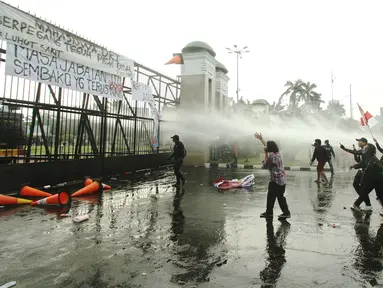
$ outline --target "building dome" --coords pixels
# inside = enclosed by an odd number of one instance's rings
[[[256,99],[258,100],[254,100],[252,104],[253,105],[261,105],[270,106],[270,105],[267,100],[263,99]]]
[[[216,54],[212,47],[206,43],[201,41],[194,41],[189,43],[182,49],[182,53],[188,52],[190,53],[202,51],[206,51],[215,58]]]
[[[221,71],[225,74],[229,73],[228,72],[227,68],[221,63],[219,61],[216,65],[216,71]]]

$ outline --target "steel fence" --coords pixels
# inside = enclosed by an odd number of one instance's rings
[[[0,100],[0,164],[40,162],[45,161],[55,161],[63,159],[76,159],[100,157],[109,157],[158,153],[163,150],[169,149],[161,145],[161,139],[159,139],[159,148],[153,148],[154,122],[151,117],[150,108],[145,102],[133,101],[131,95],[132,84],[130,79],[124,79],[124,99],[120,101],[112,100],[72,90],[51,86],[20,78],[5,75],[6,43],[2,40],[0,48],[0,86],[2,93]],[[160,112],[165,105],[174,106],[179,102],[180,88],[180,82],[170,78],[140,64],[135,63],[136,81],[146,84],[151,86],[157,108]]]

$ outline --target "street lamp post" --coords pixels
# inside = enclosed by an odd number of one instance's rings
[[[232,54],[232,53],[236,54],[237,66],[237,88],[236,92],[237,98],[237,103],[239,100],[239,61],[240,57],[242,60],[242,55],[245,53],[251,52],[249,50],[245,50],[249,47],[247,46],[243,47],[242,49],[238,49],[237,45],[233,45],[234,48],[230,48],[226,47],[226,48],[229,52],[228,53]]]

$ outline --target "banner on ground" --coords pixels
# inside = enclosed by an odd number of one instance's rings
[[[0,1],[0,38],[10,43],[37,51],[42,52],[55,57],[82,64],[89,67],[122,77],[134,78],[134,64],[133,60],[117,54],[102,47],[48,23],[38,18]]]
[[[9,43],[7,43],[6,61],[5,74],[39,82],[46,84],[79,91],[91,94],[118,100],[123,100],[122,81],[121,77],[102,71],[53,56]]]

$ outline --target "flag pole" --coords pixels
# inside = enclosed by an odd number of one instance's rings
[[[366,126],[367,126],[372,138],[373,140],[374,138],[374,137],[370,127],[367,123]]]

